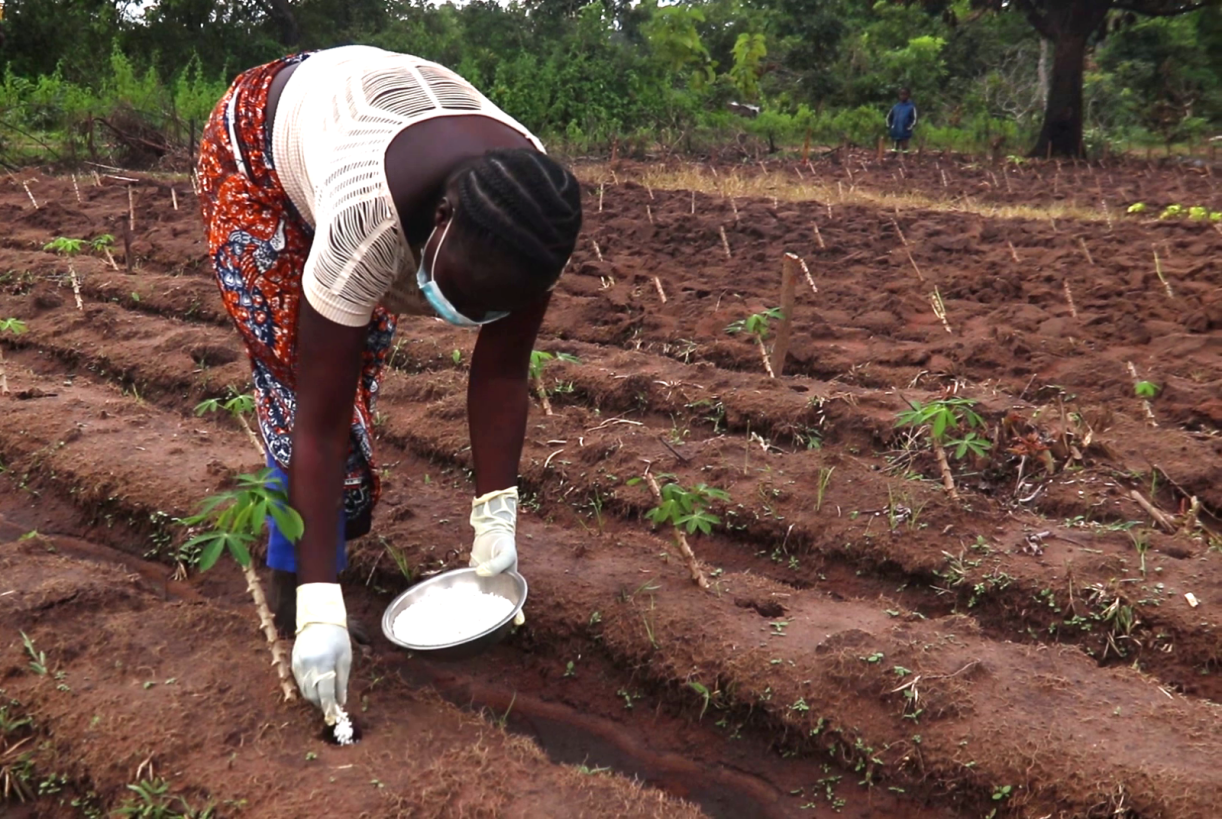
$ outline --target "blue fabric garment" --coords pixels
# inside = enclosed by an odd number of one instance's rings
[[[273,518],[269,516],[265,522],[269,533],[266,564],[272,569],[296,573],[296,559],[295,546],[279,530]],[[337,555],[336,559],[337,573],[346,568],[345,517],[341,510],[337,533]],[[270,455],[267,464],[272,471],[271,478],[272,486],[288,491],[288,476]]]
[[[895,141],[905,141],[911,139],[917,116],[915,103],[909,100],[896,103],[891,110],[887,119],[891,138]]]

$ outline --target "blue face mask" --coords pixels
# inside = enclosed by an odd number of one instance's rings
[[[498,320],[508,315],[508,312],[488,312],[482,320],[473,320],[460,313],[447,299],[435,282],[434,273],[422,259],[417,271],[418,286],[430,305],[444,321],[455,326],[468,327],[478,327]],[[447,222],[441,238],[438,242],[433,258],[434,266],[453,220],[452,218]],[[436,226],[425,244],[426,248],[436,230]]]

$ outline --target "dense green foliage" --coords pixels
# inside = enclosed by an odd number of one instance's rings
[[[525,124],[568,153],[608,150],[699,150],[738,143],[750,153],[804,142],[875,144],[898,86],[909,86],[922,112],[916,142],[934,147],[1019,153],[1029,147],[1041,120],[1040,38],[1020,13],[973,13],[967,0],[931,4],[857,0],[699,0],[677,4],[542,0],[502,4],[479,0],[461,6],[379,0],[6,0],[0,62],[6,65],[0,89],[0,158],[12,165],[32,159],[147,160],[191,145],[212,106],[237,71],[292,51],[357,42],[418,54],[455,68]],[[1222,122],[1222,13],[1215,7],[1176,17],[1116,17],[1107,37],[1094,40],[1085,77],[1087,145],[1196,141]],[[759,117],[744,119],[728,109],[730,101],[761,105]]]

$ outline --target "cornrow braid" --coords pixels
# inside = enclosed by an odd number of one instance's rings
[[[554,282],[573,251],[582,223],[580,186],[573,174],[545,154],[532,149],[498,149],[490,152],[461,172],[457,180],[459,197],[456,219],[470,230],[473,238],[487,242],[491,247],[538,270],[547,277],[547,286]]]

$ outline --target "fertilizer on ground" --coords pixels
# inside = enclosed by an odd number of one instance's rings
[[[417,602],[409,606],[396,617],[393,626],[395,637],[413,646],[438,646],[461,642],[477,635],[505,620],[514,609],[514,604],[507,599],[496,595],[483,593],[469,585],[429,591]]]

